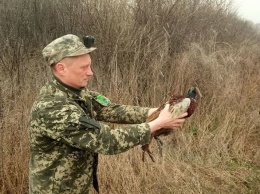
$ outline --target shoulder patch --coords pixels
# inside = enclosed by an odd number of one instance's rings
[[[109,99],[102,95],[98,95],[93,98],[96,100],[96,101],[104,106],[108,106],[110,103]]]

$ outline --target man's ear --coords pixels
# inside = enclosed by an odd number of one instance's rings
[[[56,72],[61,75],[64,75],[66,72],[65,67],[65,63],[59,62],[56,64]]]

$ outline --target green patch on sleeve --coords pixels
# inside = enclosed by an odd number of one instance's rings
[[[98,95],[93,98],[96,100],[96,101],[104,106],[108,106],[110,103],[109,99],[102,95]]]

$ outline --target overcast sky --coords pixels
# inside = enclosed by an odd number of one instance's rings
[[[242,17],[248,20],[250,20],[255,23],[260,23],[260,0],[233,0],[235,8],[237,8],[237,13]]]

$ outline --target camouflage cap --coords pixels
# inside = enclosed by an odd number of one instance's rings
[[[78,36],[72,34],[68,34],[56,39],[46,46],[42,51],[43,57],[45,58],[49,65],[51,65],[58,62],[64,58],[67,57],[83,55],[91,52],[95,50],[97,48],[93,47],[87,48],[80,40]]]

